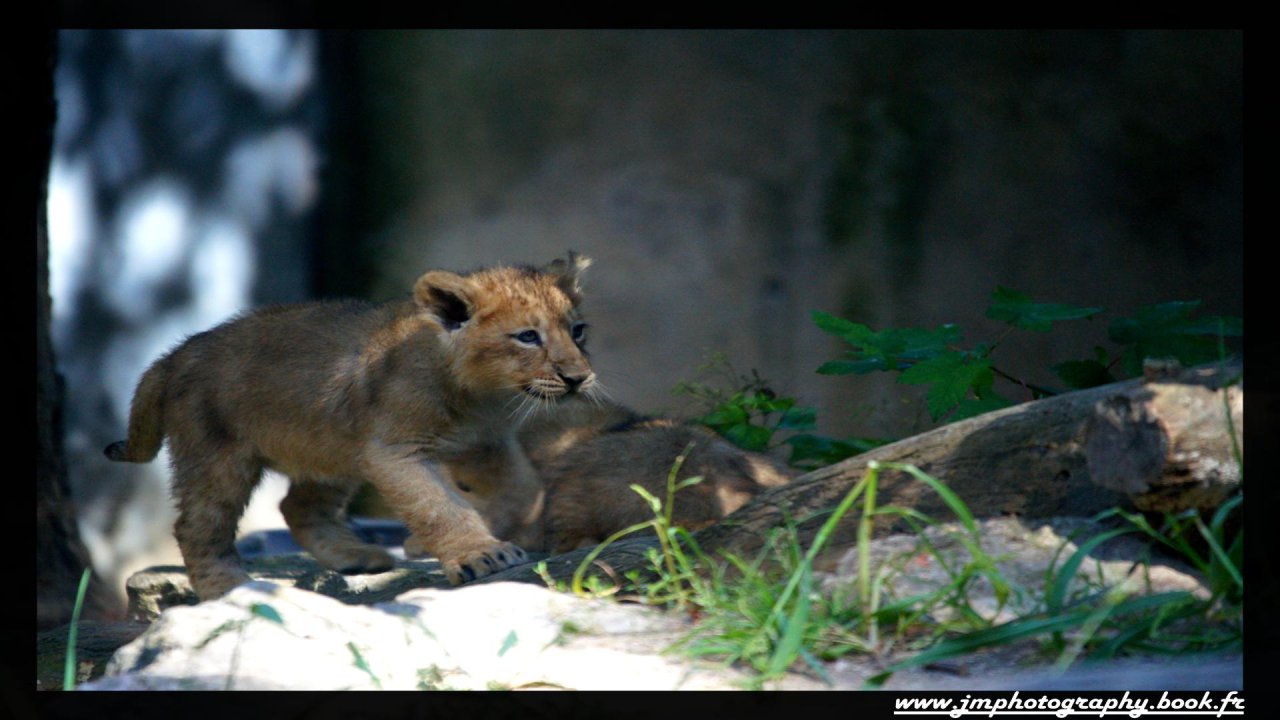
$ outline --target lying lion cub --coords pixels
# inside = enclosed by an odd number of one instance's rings
[[[143,375],[132,402],[128,438],[104,450],[113,461],[150,462],[168,437],[178,511],[175,534],[196,593],[203,599],[216,597],[247,580],[234,547],[237,522],[265,468],[287,474],[292,485],[280,508],[295,539],[321,563],[346,574],[390,570],[394,560],[385,550],[361,542],[341,520],[346,504],[362,480],[368,480],[399,513],[415,536],[416,550],[436,555],[454,585],[525,561],[523,548],[494,536],[472,506],[427,470],[427,461],[448,461],[479,453],[491,445],[514,445],[518,422],[531,408],[592,391],[596,379],[583,350],[585,325],[579,317],[579,276],[590,260],[572,253],[543,267],[498,267],[462,275],[434,270],[419,277],[410,299],[378,305],[355,302],[319,302],[260,309],[192,337],[156,362]],[[527,467],[514,462],[488,481],[494,496],[518,515],[541,502],[542,485]]]
[[[702,476],[703,482],[678,490],[672,507],[674,524],[693,530],[713,523],[742,506],[760,491],[787,483],[798,473],[770,456],[741,450],[705,428],[663,419],[646,419],[615,403],[564,402],[525,424],[518,435],[524,454],[514,447],[441,465],[446,477],[476,506],[496,536],[512,540],[529,549],[558,553],[599,543],[618,530],[653,518],[653,509],[629,486],[636,483],[665,502],[669,472],[678,457],[691,446],[676,479]],[[545,502],[525,509],[523,516],[513,511],[488,479],[509,463],[532,469],[546,485]]]

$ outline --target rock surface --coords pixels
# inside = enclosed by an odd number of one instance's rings
[[[244,567],[252,577],[270,581],[279,585],[313,591],[349,604],[369,604],[381,601],[389,601],[407,590],[425,587],[450,587],[436,560],[407,560],[399,550],[395,569],[382,573],[359,575],[344,575],[321,566],[308,555],[301,553],[244,559]],[[156,619],[165,608],[183,605],[193,605],[198,601],[183,566],[159,566],[136,573],[127,580],[128,616],[132,621],[147,622]]]
[[[604,598],[579,598],[527,582],[487,582],[450,589],[431,563],[403,563],[388,574],[346,577],[320,570],[308,557],[300,555],[247,563],[256,579],[217,601],[164,608],[148,630],[117,652],[101,678],[80,686],[86,690],[145,689],[739,689],[752,679],[748,671],[665,651],[696,627],[684,615]],[[1043,655],[1035,639],[996,647],[926,667],[899,670],[883,685],[888,689],[1240,688],[1242,675],[1239,655],[1169,659],[1131,659],[1099,666],[1079,663],[1064,674],[1051,668],[1056,657]],[[980,522],[981,544],[1016,591],[1002,608],[983,582],[971,587],[971,607],[999,621],[1032,607],[1056,554],[1059,563],[1099,529],[1080,519],[1058,519],[1029,527],[1011,517]],[[1144,543],[1123,536],[1094,550],[1080,569],[1080,578],[1112,585],[1129,581],[1132,592],[1204,591],[1200,581],[1177,563],[1156,560],[1146,574],[1133,573],[1134,561],[1145,555]],[[900,597],[945,583],[948,574],[920,550],[915,536],[893,535],[873,541],[872,558],[877,565],[901,568],[891,587]],[[830,684],[807,672],[794,672],[766,686],[771,689],[858,689],[904,655],[876,658],[852,653],[825,667]],[[138,609],[183,599],[184,576],[170,568],[135,576],[130,588]],[[855,580],[856,554],[851,552],[814,574],[823,594],[840,593]],[[955,526],[941,526],[925,534],[951,560],[962,560],[966,550],[954,537]],[[1079,535],[1058,553],[1073,532]]]
[[[233,591],[221,600],[167,610],[145,635],[121,649],[107,668],[107,677],[89,685],[85,689],[496,689],[520,687],[560,687],[582,689],[656,689],[725,687],[724,673],[689,674],[683,664],[657,653],[681,631],[683,621],[654,609],[581,599],[526,584],[486,584],[457,590],[419,589],[368,607],[351,606],[312,592],[255,580]]]

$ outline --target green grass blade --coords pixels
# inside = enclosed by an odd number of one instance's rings
[[[1184,591],[1169,591],[1145,596],[1129,598],[1116,605],[1112,612],[1112,616],[1118,618],[1151,610],[1158,610],[1161,616],[1140,621],[1129,621],[1133,623],[1121,627],[1114,636],[1093,651],[1095,656],[1100,659],[1113,657],[1119,652],[1152,635],[1162,622],[1166,622],[1200,614],[1202,605],[1191,593]]]
[[[888,467],[907,472],[934,490],[975,539],[979,534],[975,519],[965,503],[949,488],[938,480],[925,473],[913,465],[896,463],[881,463],[882,466]]]
[[[632,525],[617,532],[607,538],[588,554],[576,569],[572,578],[571,587],[575,595],[586,596],[587,594],[582,584],[586,570],[600,553],[612,543],[627,535],[653,526],[653,520]]]
[[[86,568],[83,572],[79,583],[68,634],[68,638],[64,670],[63,689],[67,691],[73,690],[75,686],[76,666],[76,644],[78,636],[78,625],[82,607],[85,599],[92,569]]]
[[[813,560],[834,531],[835,527],[866,489],[875,482],[876,466],[873,462],[864,477],[851,488],[825,522],[816,535],[812,544],[801,560],[800,569],[791,573],[787,582],[773,604],[766,619],[750,637],[747,644],[762,642],[772,630],[781,624],[783,609],[800,584],[807,569],[811,569]]]
[[[369,676],[375,687],[381,691],[382,687],[380,679],[373,671],[361,653],[352,641],[348,641],[347,646],[353,657],[353,664],[359,669]]]
[[[1244,502],[1242,493],[1236,495],[1220,505],[1211,520],[1211,526],[1220,540],[1222,539],[1226,521],[1233,510]]]
[[[924,665],[957,655],[974,651],[988,646],[1008,643],[1041,635],[1047,633],[1064,631],[1082,623],[1088,613],[1074,612],[1069,614],[1046,617],[1028,617],[977,630],[944,640],[910,658],[893,665],[888,671],[893,672],[909,667]]]
[[[805,566],[800,569],[801,578],[794,608],[787,618],[782,622],[783,632],[770,658],[765,675],[774,676],[782,674],[792,665],[799,655],[804,637],[810,610],[810,597],[811,575],[809,566]]]
[[[1051,614],[1056,614],[1064,607],[1067,593],[1071,583],[1075,578],[1080,566],[1093,550],[1099,545],[1114,538],[1135,531],[1131,528],[1123,528],[1105,532],[1095,536],[1079,546],[1075,553],[1066,561],[1053,578],[1045,597],[1046,607]]]
[[[874,486],[876,474],[874,468],[869,468],[867,474],[857,483],[852,487],[817,533],[812,544],[804,556],[802,563],[806,566],[811,566],[813,560],[829,538],[838,523],[847,513],[859,496],[869,487]],[[775,610],[779,611],[795,590],[801,579],[799,573],[793,573],[778,600]]]
[[[865,614],[869,611],[870,599],[870,543],[873,526],[873,516],[876,509],[875,504],[876,486],[875,477],[873,476],[864,493],[863,509],[859,522],[857,533],[858,572],[857,578],[860,606]],[[872,468],[869,475],[877,470]]]
[[[1244,581],[1239,569],[1228,554],[1223,548],[1220,541],[1220,533],[1214,533],[1201,521],[1197,517],[1196,522],[1197,529],[1208,545],[1212,556],[1218,560],[1218,568],[1229,576],[1238,590],[1243,590]]]
[[[1075,637],[1062,651],[1052,667],[1054,671],[1060,674],[1072,665],[1084,651],[1086,644],[1095,637],[1105,620],[1113,614],[1118,606],[1125,600],[1131,591],[1121,584],[1104,593],[1102,600],[1086,617]]]

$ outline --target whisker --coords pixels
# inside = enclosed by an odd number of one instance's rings
[[[514,421],[516,425],[521,425],[527,418],[527,409],[532,399],[528,394],[523,394],[519,396],[520,404],[511,412],[509,416]]]
[[[531,416],[540,416],[547,413],[548,404],[550,403],[550,399],[542,396],[536,403]]]
[[[544,396],[538,395],[529,397],[529,402],[526,404],[524,413],[521,419],[521,424],[525,423],[531,418],[538,413],[545,401]]]
[[[598,407],[603,407],[607,404],[615,402],[612,395],[606,387],[597,379],[586,393],[587,397]]]
[[[505,389],[516,391],[503,406],[504,411],[505,410],[510,407],[512,403],[519,401],[522,405],[527,397],[527,393],[525,393],[521,385],[513,383]]]
[[[611,368],[607,373],[610,379],[610,387],[622,387],[634,390],[639,386],[635,375],[617,370]],[[600,374],[597,372],[597,384],[600,380]]]

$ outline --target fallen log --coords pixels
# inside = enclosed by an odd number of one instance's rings
[[[767,491],[721,521],[694,534],[701,548],[709,556],[723,550],[751,558],[763,545],[770,530],[794,523],[800,542],[807,545],[845,494],[864,476],[871,461],[912,464],[949,486],[978,518],[1012,514],[1027,518],[1091,515],[1112,507],[1154,511],[1213,508],[1235,493],[1242,481],[1243,361],[1186,369],[1170,364],[1151,364],[1145,377],[1033,401],[961,421],[896,442],[801,476],[787,485]],[[940,497],[906,472],[884,470],[879,477],[877,504],[909,507],[940,520],[954,519]],[[619,574],[647,567],[642,548],[649,543],[639,539],[603,550],[597,560]],[[568,579],[584,551],[548,560],[547,571],[555,579]],[[853,544],[857,512],[839,524],[829,546],[834,552]],[[536,577],[524,567],[492,575],[491,580],[530,580]],[[887,520],[876,525],[878,535],[895,528]]]
[[[801,519],[801,540],[807,542],[830,510],[866,472],[869,461],[910,463],[943,482],[966,503],[975,516],[1017,515],[1029,518],[1091,515],[1112,507],[1166,511],[1216,507],[1240,487],[1242,457],[1236,462],[1233,438],[1240,438],[1243,425],[1243,362],[1239,362],[1187,369],[1165,366],[1145,377],[1030,402],[960,421],[877,449],[805,475],[790,484],[760,496],[723,521],[696,535],[703,547],[749,553],[759,547],[764,533],[788,517]],[[910,507],[933,517],[951,519],[940,496],[906,473],[894,471],[880,474],[878,503]]]

